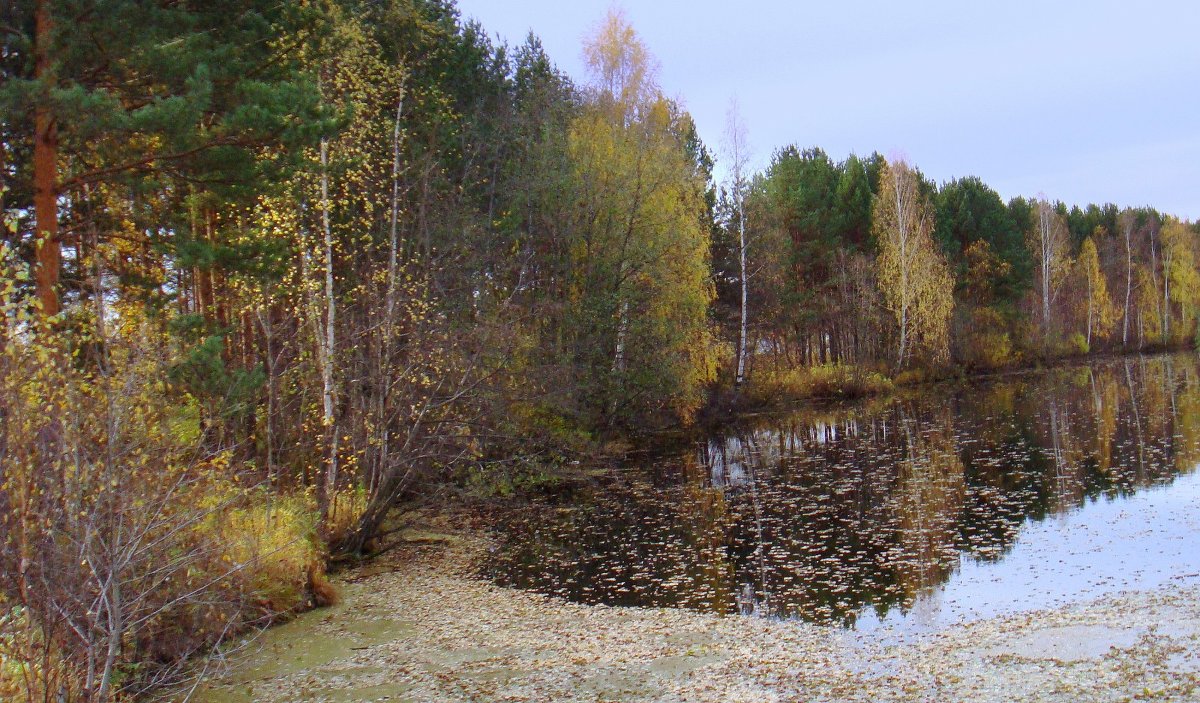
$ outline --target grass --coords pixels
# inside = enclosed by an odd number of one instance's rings
[[[201,527],[222,546],[222,561],[242,568],[242,582],[254,601],[274,613],[294,611],[305,606],[312,573],[323,575],[324,557],[317,534],[317,515],[315,507],[307,495],[271,496],[265,492],[242,505],[216,513]]]

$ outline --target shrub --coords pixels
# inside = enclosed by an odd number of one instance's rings
[[[971,335],[965,346],[963,362],[971,367],[986,369],[1000,368],[1012,364],[1015,360],[1011,338],[1007,332],[999,331],[980,331]]]
[[[243,626],[298,606],[322,559],[314,538],[314,513],[306,498],[278,498],[237,480],[246,468],[230,465],[230,453],[204,451],[205,442],[189,430],[190,403],[173,401],[163,381],[168,366],[162,337],[130,319],[120,336],[91,342],[98,359],[88,359],[66,347],[61,336],[31,315],[29,305],[16,295],[15,274],[0,270],[0,570],[0,692],[6,700],[84,700],[101,703],[123,695],[132,697],[177,675],[185,657],[206,650]]]
[[[240,590],[249,595],[264,616],[295,610],[306,605],[309,572],[323,573],[323,556],[317,536],[317,513],[315,503],[304,495],[274,496],[264,490],[252,490],[242,501],[237,498],[238,489],[231,485],[210,492],[205,501],[213,505],[228,505],[227,509],[215,511],[198,527],[203,539],[212,540],[221,547],[220,561],[237,571]]]
[[[818,366],[793,368],[782,370],[764,370],[750,377],[745,385],[745,397],[751,405],[767,406],[781,402],[808,398],[859,397],[888,392],[894,388],[892,380],[878,372],[842,364],[827,364]]]
[[[917,368],[913,369],[907,369],[900,372],[895,376],[894,381],[895,385],[899,386],[912,385],[923,383],[928,380],[928,374],[922,369]]]
[[[1088,354],[1090,350],[1090,346],[1085,336],[1081,333],[1073,333],[1067,342],[1067,353],[1077,355],[1084,355]]]
[[[968,367],[982,369],[994,369],[1010,365],[1018,361],[1009,329],[1010,326],[1000,311],[989,307],[980,307],[969,311],[968,316],[962,326],[960,336],[962,340],[956,353],[963,364]]]

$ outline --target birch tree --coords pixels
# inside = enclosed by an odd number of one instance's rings
[[[709,268],[709,245],[704,200],[708,177],[689,148],[696,131],[690,117],[663,96],[653,80],[654,64],[640,39],[619,13],[612,13],[585,46],[585,56],[594,80],[590,99],[569,130],[568,147],[574,170],[576,200],[572,270],[572,313],[580,380],[589,398],[586,411],[605,424],[643,420],[662,409],[686,419],[702,402],[702,387],[715,373],[706,313],[714,295]]]
[[[1186,324],[1194,315],[1200,292],[1200,273],[1197,269],[1195,257],[1196,237],[1186,224],[1172,219],[1162,228],[1161,239],[1163,249],[1164,303],[1168,325],[1171,314],[1171,303],[1179,305],[1181,322]],[[1169,325],[1168,334],[1164,334],[1165,341],[1169,341]]]
[[[1069,263],[1068,250],[1069,234],[1064,220],[1049,201],[1043,197],[1036,201],[1033,212],[1034,223],[1028,234],[1028,246],[1035,262],[1035,281],[1039,298],[1040,321],[1044,343],[1048,343],[1053,326],[1052,309],[1064,275],[1068,270]]]
[[[336,492],[338,472],[338,432],[334,412],[336,397],[334,358],[336,351],[336,299],[334,289],[334,244],[330,216],[328,140],[322,139],[319,146],[320,172],[320,198],[324,281],[323,286],[324,299],[323,326],[317,333],[318,362],[322,381],[322,426],[326,434],[326,469],[323,478],[318,481],[318,501],[322,519],[328,519],[330,494]]]
[[[729,161],[729,190],[733,200],[738,238],[738,255],[740,296],[739,313],[739,328],[736,359],[735,387],[740,387],[744,380],[747,356],[748,307],[748,277],[747,260],[748,244],[746,230],[746,212],[745,203],[747,187],[746,170],[749,158],[746,128],[739,111],[737,101],[733,100],[727,112],[725,142],[726,155]]]
[[[878,198],[874,206],[873,229],[879,248],[876,264],[877,277],[885,307],[895,319],[898,331],[896,362],[897,369],[908,363],[916,348],[935,361],[945,360],[949,351],[949,322],[953,307],[953,278],[946,262],[932,238],[932,211],[926,197],[921,193],[918,175],[904,160],[883,167]]]
[[[1076,266],[1085,288],[1086,322],[1086,338],[1090,349],[1092,344],[1093,334],[1107,335],[1112,323],[1113,312],[1105,277],[1101,267],[1097,248],[1092,237],[1088,237],[1082,244]]]
[[[1121,231],[1125,254],[1126,288],[1122,313],[1122,346],[1128,346],[1129,324],[1130,320],[1133,284],[1133,233],[1136,223],[1136,219],[1132,211],[1126,210],[1121,214],[1119,224]]]

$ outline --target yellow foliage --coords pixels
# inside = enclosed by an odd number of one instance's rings
[[[1188,324],[1194,319],[1197,308],[1200,304],[1200,273],[1197,269],[1195,254],[1197,244],[1195,232],[1175,219],[1165,225],[1161,233],[1166,282],[1169,300],[1180,307],[1180,319]],[[1181,325],[1171,331],[1176,338],[1184,337],[1190,330]]]
[[[1006,328],[1006,323],[1000,314],[991,308],[983,307],[974,309],[970,317],[970,323],[964,333],[965,338],[962,343],[961,355],[963,363],[970,367],[986,369],[1000,368],[1012,364],[1017,360],[1010,335]]]
[[[879,248],[876,264],[877,279],[885,307],[894,317],[898,330],[897,368],[906,366],[915,351],[927,356],[936,364],[949,356],[949,322],[953,307],[954,280],[949,268],[932,237],[932,211],[927,199],[921,192],[918,176],[903,160],[891,165],[885,164],[881,173],[880,192],[874,208],[873,228]]]
[[[165,338],[130,309],[117,333],[69,348],[68,337],[39,325],[11,282],[20,278],[0,253],[0,336],[0,404],[7,412],[0,434],[0,506],[0,572],[13,575],[0,589],[0,626],[0,693],[9,701],[14,673],[21,676],[22,696],[48,687],[75,696],[88,662],[105,656],[106,678],[134,663],[170,666],[171,657],[213,643],[248,620],[300,606],[323,558],[315,539],[315,512],[306,497],[273,498],[268,492],[242,487],[250,472],[230,450],[207,450],[194,403],[187,397],[177,404],[163,380],[168,362]],[[74,632],[95,632],[91,641],[81,642]],[[108,595],[114,584],[120,584],[119,597]]]
[[[587,54],[596,79],[594,99],[571,125],[567,146],[574,166],[580,235],[571,246],[572,274],[568,287],[573,316],[579,321],[580,346],[596,359],[581,366],[609,372],[583,381],[598,386],[606,413],[634,398],[640,403],[661,405],[686,422],[704,400],[704,385],[714,378],[716,368],[707,313],[715,294],[710,275],[708,233],[697,213],[704,211],[705,182],[683,143],[692,122],[655,88],[645,48],[619,14],[613,14],[588,45]],[[625,408],[629,417],[659,408]]]
[[[1085,292],[1083,303],[1087,324],[1087,330],[1085,340],[1090,348],[1092,336],[1107,337],[1114,327],[1118,317],[1117,311],[1111,300],[1107,286],[1106,278],[1101,267],[1096,246],[1092,238],[1088,237],[1081,245],[1079,256],[1076,262],[1077,274],[1082,280]]]
[[[254,600],[274,612],[285,612],[305,605],[308,571],[324,560],[317,536],[317,514],[315,502],[305,494],[274,496],[265,491],[253,491],[243,497],[235,484],[212,485],[204,494],[203,500],[214,506],[228,504],[235,506],[214,512],[198,529],[205,537],[220,545],[220,560],[241,573],[241,580],[249,590]]]
[[[892,380],[877,372],[845,364],[826,364],[809,367],[797,367],[779,370],[763,370],[751,375],[748,379],[745,388],[745,396],[751,404],[764,406],[808,398],[853,398],[890,392],[894,387]]]

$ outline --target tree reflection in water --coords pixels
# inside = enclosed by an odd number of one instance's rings
[[[851,625],[867,614],[878,620],[897,610],[920,619],[922,608],[937,609],[936,593],[967,563],[1001,563],[1029,522],[1078,509],[1093,500],[1121,500],[1143,488],[1166,484],[1195,466],[1200,438],[1200,386],[1194,355],[1124,359],[955,386],[931,386],[918,395],[749,421],[708,437],[693,451],[631,465],[579,488],[560,504],[510,516],[497,532],[498,545],[485,569],[498,582],[591,603],[682,607],[720,613],[743,613]]]

